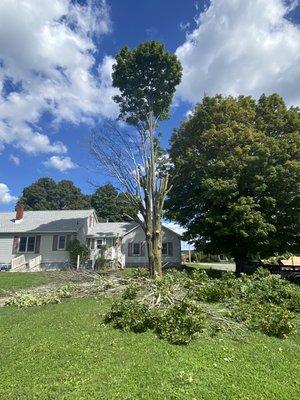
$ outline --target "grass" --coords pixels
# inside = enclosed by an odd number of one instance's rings
[[[206,400],[247,400],[295,400],[299,398],[299,384],[300,366],[299,359],[300,335],[294,335],[284,341],[257,333],[250,333],[240,342],[225,337],[213,338],[201,338],[186,347],[174,346],[150,333],[137,334],[120,332],[102,323],[102,315],[109,307],[111,300],[102,296],[98,300],[93,298],[67,300],[60,304],[22,309],[7,307],[0,309],[0,358],[1,372],[0,399],[7,400],[70,400],[98,399],[105,400],[153,400],[185,400],[189,399]]]
[[[82,279],[82,277],[71,272],[67,271],[42,271],[38,272],[0,272],[0,297],[8,291],[15,291],[19,289],[26,289],[52,283],[58,283],[69,282],[75,280]]]

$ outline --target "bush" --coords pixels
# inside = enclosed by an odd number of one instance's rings
[[[77,260],[78,254],[80,257],[80,262],[81,264],[88,260],[88,259],[90,252],[87,246],[81,243],[79,240],[76,239],[71,241],[68,245],[67,249],[69,252],[71,265],[76,266],[77,264]]]
[[[174,344],[187,344],[197,336],[204,328],[205,322],[203,311],[200,305],[190,300],[184,300],[177,304],[176,304],[167,309],[165,313],[160,315],[156,316],[156,332],[160,338],[165,339]]]

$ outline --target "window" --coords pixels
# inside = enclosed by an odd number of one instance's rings
[[[35,248],[36,237],[32,236],[28,236],[30,237],[20,237],[19,246],[19,252],[23,252],[21,253],[28,252],[34,252]]]
[[[19,252],[26,252],[27,243],[27,239],[29,238],[26,237],[21,237],[20,239],[19,248]]]
[[[58,245],[58,250],[65,250],[66,248],[66,236],[59,236]]]
[[[35,244],[35,237],[28,237],[27,248],[27,252],[34,252]]]
[[[133,246],[133,255],[140,255],[140,243],[134,243]]]
[[[168,255],[168,243],[166,242],[164,243],[162,243],[162,255]]]
[[[165,256],[173,256],[173,243],[171,242],[165,242],[163,243],[162,244],[162,255]]]
[[[101,249],[103,245],[107,244],[106,243],[106,240],[104,239],[97,239],[97,249]]]

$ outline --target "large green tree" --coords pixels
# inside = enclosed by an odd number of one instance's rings
[[[300,173],[299,162],[300,140],[300,114],[298,108],[287,108],[282,98],[276,94],[270,96],[262,95],[258,102],[250,97],[225,98],[220,95],[213,97],[206,96],[195,108],[192,114],[173,135],[171,143],[171,157],[174,164],[174,179],[168,202],[169,215],[187,228],[186,238],[195,243],[197,247],[210,252],[225,252],[235,258],[237,274],[244,271],[246,258],[258,255],[264,257],[279,253],[299,250],[299,191]]]
[[[142,220],[136,215],[132,216],[142,227],[145,231],[149,261],[150,275],[159,277],[162,273],[162,217],[164,201],[169,188],[168,160],[159,144],[160,136],[158,130],[159,122],[167,118],[175,89],[181,79],[181,64],[174,54],[167,52],[163,44],[155,41],[148,41],[131,50],[125,47],[116,55],[116,62],[113,66],[113,86],[119,89],[120,94],[114,97],[120,108],[119,118],[135,129],[132,133],[129,129],[120,131],[120,126],[115,126],[111,129],[107,129],[94,136],[92,142],[92,151],[105,171],[118,180],[128,195],[128,199],[139,209]]]
[[[138,211],[136,205],[131,203],[125,193],[119,193],[115,187],[109,183],[98,188],[95,193],[91,195],[91,205],[95,210],[97,214],[99,221],[104,221],[117,222],[127,220],[129,216],[137,215]]]
[[[74,185],[74,183],[68,180],[63,180],[57,183],[53,179],[45,177],[38,180],[29,186],[24,188],[21,199],[25,206],[25,210],[42,210],[81,209],[86,209],[91,208],[89,196],[83,194],[79,188]]]

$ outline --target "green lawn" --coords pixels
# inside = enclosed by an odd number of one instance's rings
[[[0,362],[1,370],[0,399],[7,400],[50,400],[113,399],[158,400],[167,399],[196,400],[246,400],[288,400],[299,399],[300,393],[299,381],[300,371],[300,337],[295,335],[285,340],[268,337],[259,333],[249,334],[242,341],[235,341],[224,337],[199,339],[186,347],[172,345],[150,333],[137,334],[120,332],[102,324],[101,319],[111,300],[103,297],[99,299],[81,299],[67,300],[60,304],[22,309],[7,307],[0,309]]]
[[[5,294],[6,291],[14,291],[20,289],[25,289],[51,283],[62,283],[66,282],[82,280],[82,276],[76,274],[68,271],[42,271],[38,272],[0,272],[0,296]]]

